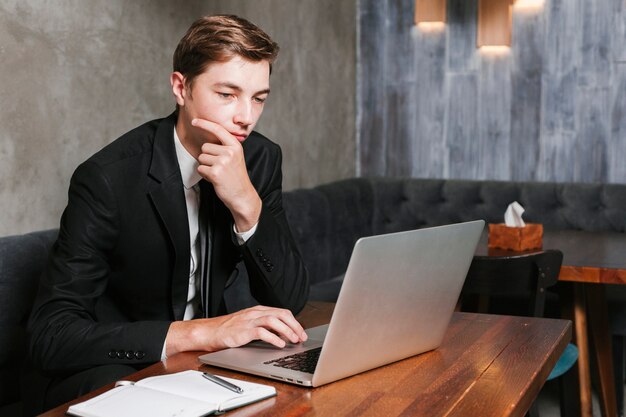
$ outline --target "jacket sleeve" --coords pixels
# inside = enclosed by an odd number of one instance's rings
[[[282,176],[281,165],[282,159],[280,148],[276,147],[277,152],[271,165],[271,173],[267,184],[257,187],[262,201],[262,209],[256,232],[242,247],[243,257],[249,277],[251,293],[261,304],[289,309],[296,315],[304,306],[308,297],[309,289],[308,275],[301,256],[291,233],[282,204]]]
[[[98,166],[88,161],[77,168],[71,180],[67,206],[62,216],[58,240],[53,246],[49,261],[41,280],[39,290],[28,324],[29,352],[37,369],[50,373],[73,371],[100,365],[121,363],[131,365],[154,363],[160,359],[161,351],[170,322],[166,321],[143,321],[131,322],[121,317],[116,321],[108,320],[104,322],[98,319],[96,308],[98,302],[102,303],[111,268],[110,256],[119,234],[117,207],[109,182]]]

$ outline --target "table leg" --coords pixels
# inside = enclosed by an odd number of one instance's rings
[[[617,417],[617,405],[615,388],[613,364],[612,359],[611,332],[609,327],[608,312],[605,293],[605,286],[600,284],[586,284],[585,288],[589,326],[596,353],[596,361],[599,374],[600,401],[603,417]]]
[[[576,343],[579,351],[578,366],[580,389],[581,413],[581,417],[593,417],[592,408],[591,382],[589,362],[589,347],[587,329],[587,320],[585,294],[583,284],[574,283],[574,319],[576,338]]]

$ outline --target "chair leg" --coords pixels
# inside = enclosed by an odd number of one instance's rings
[[[614,373],[618,416],[624,417],[624,371],[625,373],[624,364],[624,336],[618,335],[613,335],[612,341],[613,343],[613,355]]]
[[[577,367],[573,366],[559,378],[559,387],[560,407],[561,417],[581,417],[581,412],[579,393],[580,389],[579,385]]]

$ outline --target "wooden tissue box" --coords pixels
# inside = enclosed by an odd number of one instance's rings
[[[498,224],[489,224],[488,248],[492,249],[494,248],[518,251],[524,251],[534,249],[540,249],[542,246],[543,224],[526,223],[526,227],[508,227],[503,223]]]

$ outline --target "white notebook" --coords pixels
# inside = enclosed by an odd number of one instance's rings
[[[238,394],[204,378],[202,372],[191,370],[173,374],[151,377],[126,385],[118,386],[96,397],[69,407],[66,414],[83,417],[139,417],[143,416],[158,417],[197,417],[222,412],[277,395],[273,386],[248,382],[224,377],[221,378],[242,388],[243,392]]]

